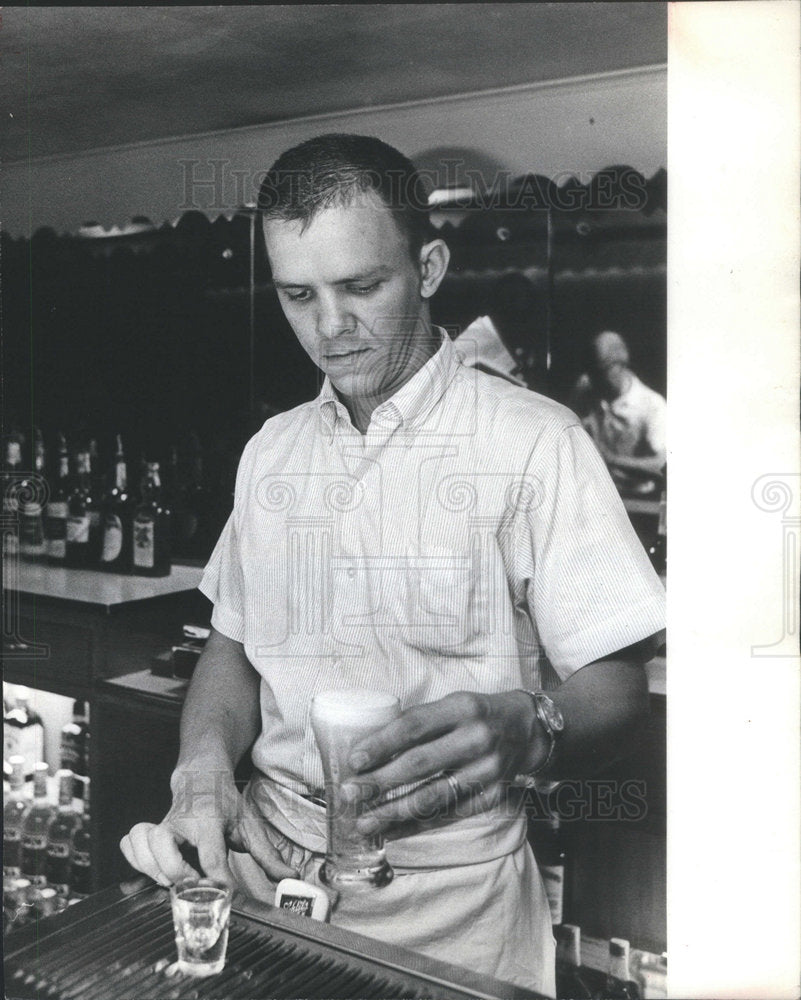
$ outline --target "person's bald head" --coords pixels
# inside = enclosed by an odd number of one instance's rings
[[[629,361],[629,353],[625,342],[621,335],[613,331],[605,331],[600,333],[593,339],[592,344],[593,361],[597,367],[604,367],[617,364],[628,365]]]
[[[589,376],[596,390],[603,396],[610,399],[617,398],[628,386],[628,374],[629,354],[627,346],[622,336],[616,332],[607,330],[600,333],[592,339],[589,363]]]

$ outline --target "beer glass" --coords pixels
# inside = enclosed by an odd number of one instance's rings
[[[362,806],[344,801],[341,795],[342,784],[355,773],[347,764],[351,748],[366,735],[385,726],[400,714],[400,706],[397,698],[389,693],[359,689],[325,691],[314,696],[311,711],[311,722],[322,759],[326,792],[327,834],[327,853],[320,875],[322,881],[333,888],[348,890],[368,889],[387,885],[394,874],[386,858],[383,837],[379,834],[363,835],[356,828],[356,821],[363,812]]]
[[[230,889],[222,883],[209,878],[190,878],[171,885],[171,898],[179,971],[192,976],[205,977],[221,972],[224,967],[226,954],[232,893]]]

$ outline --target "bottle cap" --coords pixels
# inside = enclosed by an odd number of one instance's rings
[[[629,954],[630,946],[629,940],[617,938],[612,938],[609,942],[609,955],[612,957],[622,958],[623,957],[628,958]]]
[[[25,777],[25,758],[19,755],[14,755],[9,758],[8,762],[11,769],[11,773],[9,779],[11,787],[17,789],[24,785]]]

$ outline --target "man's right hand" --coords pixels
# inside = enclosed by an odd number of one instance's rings
[[[239,794],[230,775],[182,770],[173,776],[173,806],[160,824],[138,823],[121,840],[120,847],[127,861],[135,868],[164,886],[198,873],[181,855],[181,847],[188,844],[196,849],[202,873],[233,886],[235,881],[227,860],[228,848],[249,853],[273,881],[297,876],[297,872],[285,864],[266,834],[264,818],[247,799]]]

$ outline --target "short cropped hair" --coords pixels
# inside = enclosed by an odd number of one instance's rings
[[[393,147],[374,137],[341,133],[332,133],[310,139],[284,152],[270,168],[259,190],[258,206],[263,218],[302,222],[304,229],[319,211],[330,207],[349,204],[352,198],[372,190],[393,213],[397,224],[406,237],[413,260],[417,261],[421,247],[435,235],[428,213],[427,195],[422,178],[411,161]]]

